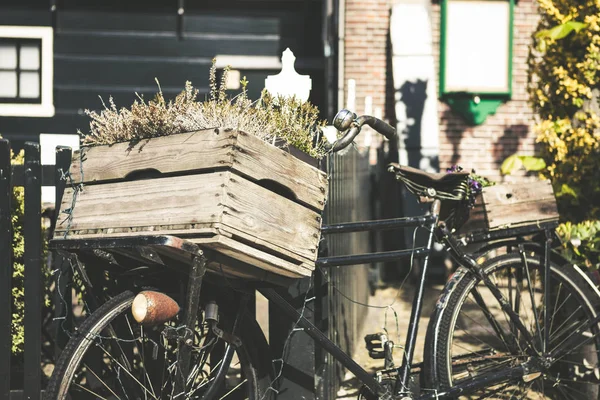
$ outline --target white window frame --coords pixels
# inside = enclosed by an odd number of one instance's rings
[[[0,25],[0,38],[31,39],[41,39],[41,103],[36,104],[18,103],[0,103],[0,117],[4,116],[9,117],[53,117],[55,114],[55,109],[53,103],[53,27],[31,26],[4,26]]]

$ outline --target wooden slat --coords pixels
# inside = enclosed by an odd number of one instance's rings
[[[483,199],[486,206],[513,204],[528,201],[534,201],[547,198],[554,198],[553,190],[550,181],[535,181],[516,184],[502,184],[486,187],[483,191]]]
[[[223,225],[229,226],[250,236],[255,236],[257,244],[274,245],[314,261],[316,257],[316,251],[320,237],[319,233],[321,224],[319,214],[254,184],[231,173],[226,183],[227,195],[222,221]]]
[[[76,199],[70,230],[75,231],[114,228],[128,228],[159,225],[182,225],[199,223],[208,224],[219,222],[223,208],[222,199],[225,192],[221,186],[225,177],[225,173],[208,174],[174,177],[86,186]],[[63,197],[61,212],[71,207],[73,189],[67,188]],[[61,237],[67,227],[68,221],[57,224],[56,235]],[[113,232],[108,231],[104,236]]]
[[[68,238],[90,238],[131,236],[147,234],[160,234],[177,235],[199,243],[208,244],[232,257],[281,275],[292,276],[281,273],[281,269],[290,271],[299,276],[308,276],[314,267],[319,239],[321,221],[318,213],[270,191],[231,172],[216,172],[202,174],[168,177],[136,181],[115,182],[85,186],[76,201],[71,226],[68,221],[59,222],[54,237],[63,238],[68,227]],[[72,206],[73,189],[67,187],[61,207],[62,212]],[[236,256],[240,248],[245,251]]]
[[[142,35],[113,35],[109,36],[83,32],[68,31],[58,35],[54,43],[55,54],[89,54],[89,49],[94,49],[94,54],[102,56],[150,56],[159,54],[164,57],[197,57],[199,55],[238,54],[243,49],[245,54],[269,56],[277,55],[281,53],[279,37],[271,36],[246,40],[242,44],[239,39],[245,39],[240,35],[220,36],[216,41],[214,35],[207,34],[203,35],[189,35],[182,41],[177,39],[176,31],[174,29],[167,37],[159,36],[150,37]],[[181,77],[184,82],[186,77]]]
[[[269,144],[252,135],[241,132],[220,130],[206,130],[143,140],[136,144],[121,143],[110,146],[100,146],[88,147],[74,153],[71,169],[71,176],[76,184],[82,181],[87,184],[107,180],[124,179],[130,172],[148,169],[153,169],[165,174],[169,173],[231,167],[253,181],[267,180],[276,182],[293,192],[297,201],[319,211],[324,208],[327,191],[327,177],[322,171],[298,159],[287,152]],[[84,161],[82,170],[81,165],[82,157]]]
[[[82,170],[84,183],[98,182],[106,180],[124,179],[130,172],[148,169],[153,169],[163,173],[170,173],[179,171],[209,169],[231,165],[231,156],[232,148],[237,133],[232,131],[216,130],[211,129],[189,133],[168,136],[147,140],[143,140],[133,146],[130,142],[121,143],[110,146],[100,146],[88,147],[74,153],[71,169],[71,175],[75,183],[82,182]],[[85,167],[81,168],[81,158]]]
[[[119,94],[114,89],[115,87],[136,88],[127,92],[133,96],[144,87],[151,87],[154,93],[159,91],[154,78],[158,78],[162,88],[173,87],[183,90],[186,80],[190,80],[196,86],[207,85],[211,62],[209,58],[192,63],[180,62],[174,57],[177,73],[173,73],[174,65],[158,57],[153,59],[118,57],[87,57],[75,55],[54,57],[54,80],[62,84],[58,87],[81,85],[85,87],[91,85],[112,87],[110,94],[114,96]],[[96,90],[90,90],[87,96],[94,97],[93,109],[99,109],[102,105],[98,97],[101,93]],[[119,96],[117,106],[129,106],[132,102],[126,103]],[[149,101],[154,96],[145,96]],[[108,101],[108,96],[104,96],[104,101]]]
[[[511,185],[498,185],[490,187],[484,189],[483,196],[487,220],[488,229],[492,230],[509,226],[513,226],[539,223],[558,219],[558,212],[551,184],[549,181],[537,181]]]
[[[246,263],[277,274],[294,278],[309,276],[314,268],[306,264],[295,264],[259,250],[224,236],[218,236],[213,239],[190,239],[190,241],[215,250]],[[230,274],[237,276],[233,269]]]
[[[294,192],[298,200],[318,210],[323,209],[327,193],[327,178],[324,172],[302,162],[290,154],[273,146],[269,146],[255,136],[240,132],[238,138],[238,146],[244,151],[235,151],[233,161],[233,169],[245,175],[251,176],[253,180],[269,179],[278,182]]]

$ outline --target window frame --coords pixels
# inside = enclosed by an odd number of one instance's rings
[[[10,26],[0,25],[0,39],[17,40],[27,41],[36,39],[41,41],[40,52],[40,93],[39,102],[33,103],[36,100],[32,98],[15,98],[13,102],[8,102],[11,98],[2,98],[0,104],[0,117],[52,117],[56,114],[53,102],[53,27],[31,26]],[[19,65],[16,66],[18,71]]]

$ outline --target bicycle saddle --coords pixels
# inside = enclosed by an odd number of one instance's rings
[[[403,166],[396,163],[389,164],[389,171],[395,173],[397,179],[403,182],[409,190],[416,195],[447,200],[462,200],[466,197],[469,173],[464,171],[453,173],[430,173],[414,168],[407,166]]]

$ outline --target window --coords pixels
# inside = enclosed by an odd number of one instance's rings
[[[0,116],[50,117],[54,115],[52,86],[53,74],[53,38],[52,27],[6,26],[0,26]]]
[[[0,38],[0,81],[3,83],[0,86],[0,103],[26,103],[41,104],[41,39],[16,39]]]

